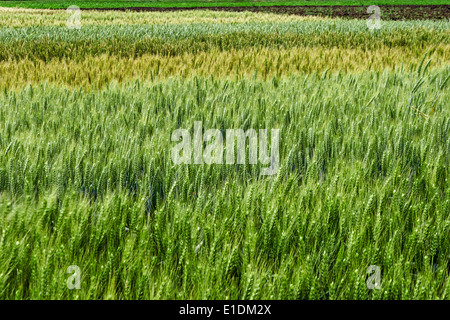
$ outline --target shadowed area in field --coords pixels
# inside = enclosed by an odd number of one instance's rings
[[[285,14],[321,16],[325,17],[357,19],[367,19],[373,13],[367,13],[368,6],[256,6],[254,7],[197,7],[193,8],[177,7],[166,8],[150,7],[134,7],[112,8],[90,8],[81,10],[106,10],[129,11],[154,11],[158,12],[171,11],[200,10],[227,11],[242,12],[246,11],[255,12],[265,12]],[[450,19],[450,5],[380,5],[381,13],[381,19],[386,20],[425,20],[430,19],[435,20]]]

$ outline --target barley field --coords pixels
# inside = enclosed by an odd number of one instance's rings
[[[383,21],[381,30],[370,30],[365,21],[242,12],[185,11],[173,12],[136,12],[82,11],[80,30],[66,27],[70,12],[4,8],[0,10],[0,299],[427,299],[450,300],[450,21]],[[175,164],[171,157],[173,131],[183,127],[191,132],[195,121],[201,121],[204,129],[279,129],[279,171],[273,176],[261,175],[262,164]],[[381,269],[381,289],[367,288],[367,267],[375,265]],[[69,265],[80,269],[80,289],[68,289]]]

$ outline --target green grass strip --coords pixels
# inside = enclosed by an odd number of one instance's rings
[[[0,1],[0,6],[7,7],[16,7],[42,9],[65,9],[73,5],[79,6],[81,8],[114,8],[137,7],[171,8],[178,7],[184,8],[207,7],[215,7],[219,6],[226,7],[239,7],[262,6],[344,6],[355,5],[359,6],[382,5],[445,5],[449,3],[447,0],[383,0],[361,1],[348,0],[336,1],[309,1],[307,0],[301,1],[242,1],[238,0],[234,1],[226,0],[220,1],[179,1],[173,0],[157,1],[120,1],[108,0],[92,1],[82,0],[66,1]]]

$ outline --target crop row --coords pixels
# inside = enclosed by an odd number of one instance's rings
[[[101,88],[113,82],[120,83],[136,79],[143,81],[157,81],[175,77],[192,77],[196,75],[208,77],[235,79],[256,77],[260,79],[270,79],[275,76],[280,77],[287,77],[291,75],[326,71],[346,73],[370,71],[396,70],[400,72],[414,70],[422,63],[426,63],[429,70],[437,70],[446,66],[446,61],[450,60],[450,46],[439,45],[433,48],[428,47],[420,48],[401,47],[391,48],[384,46],[375,50],[327,48],[319,47],[295,47],[287,50],[283,49],[250,48],[239,50],[220,51],[216,49],[195,54],[187,53],[173,57],[145,54],[140,57],[121,57],[104,54],[96,57],[86,55],[82,61],[67,59],[53,59],[46,62],[34,59],[23,59],[16,61],[0,61],[0,89],[19,89],[29,84],[51,83],[73,87],[81,86],[86,89]]]
[[[105,54],[126,57],[137,57],[147,54],[155,54],[167,56],[174,56],[186,53],[196,54],[202,52],[215,50],[224,51],[235,49],[263,48],[286,49],[297,47],[322,47],[327,48],[338,47],[342,49],[359,49],[371,50],[383,48],[410,47],[419,50],[436,46],[449,44],[449,31],[436,32],[425,29],[418,29],[414,32],[403,30],[393,31],[387,34],[383,31],[378,34],[372,35],[366,32],[347,33],[332,31],[326,31],[318,34],[308,33],[301,36],[294,33],[286,33],[282,35],[276,33],[244,32],[237,32],[225,35],[221,34],[215,35],[199,34],[194,36],[178,37],[171,40],[160,37],[144,37],[136,39],[124,37],[107,37],[98,39],[76,38],[69,40],[56,39],[51,36],[42,35],[35,39],[27,39],[23,37],[11,37],[0,42],[0,61],[14,60],[27,58],[48,61],[55,58],[66,58],[82,60],[88,55],[98,55]]]
[[[314,74],[264,81],[245,79],[237,81],[197,78],[185,80],[181,78],[152,84],[138,81],[88,92],[81,89],[70,90],[42,84],[0,94],[0,267],[0,295],[3,299],[20,298],[222,298],[338,299],[449,298],[450,214],[449,190],[450,132],[449,111],[446,107],[449,70],[432,71],[423,63],[411,72],[371,72],[358,75]],[[174,165],[170,157],[172,131],[179,128],[192,129],[194,121],[202,121],[203,129],[280,128],[280,171],[273,177],[260,177],[261,165]],[[383,290],[370,291],[365,287],[366,267],[372,263],[383,269]],[[78,265],[82,273],[82,290],[67,290],[65,269],[70,265]]]

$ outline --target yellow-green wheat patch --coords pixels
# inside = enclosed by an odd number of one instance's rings
[[[391,49],[387,47],[374,50],[327,48],[293,48],[288,50],[260,49],[217,51],[194,54],[187,54],[171,57],[152,55],[146,55],[135,58],[127,58],[103,55],[99,56],[86,56],[83,61],[76,61],[68,59],[59,60],[54,59],[46,63],[42,61],[23,60],[0,62],[0,79],[2,88],[19,88],[27,84],[46,82],[64,85],[100,88],[112,82],[121,82],[136,79],[153,81],[157,79],[161,80],[173,77],[213,76],[217,78],[255,77],[265,79],[275,76],[286,77],[296,74],[330,71],[330,72],[357,73],[370,70],[377,71],[415,68],[421,63],[422,59],[430,60],[428,68],[432,70],[444,67],[450,58],[450,45],[441,45],[433,50],[425,48],[419,51],[409,48],[397,48]]]

